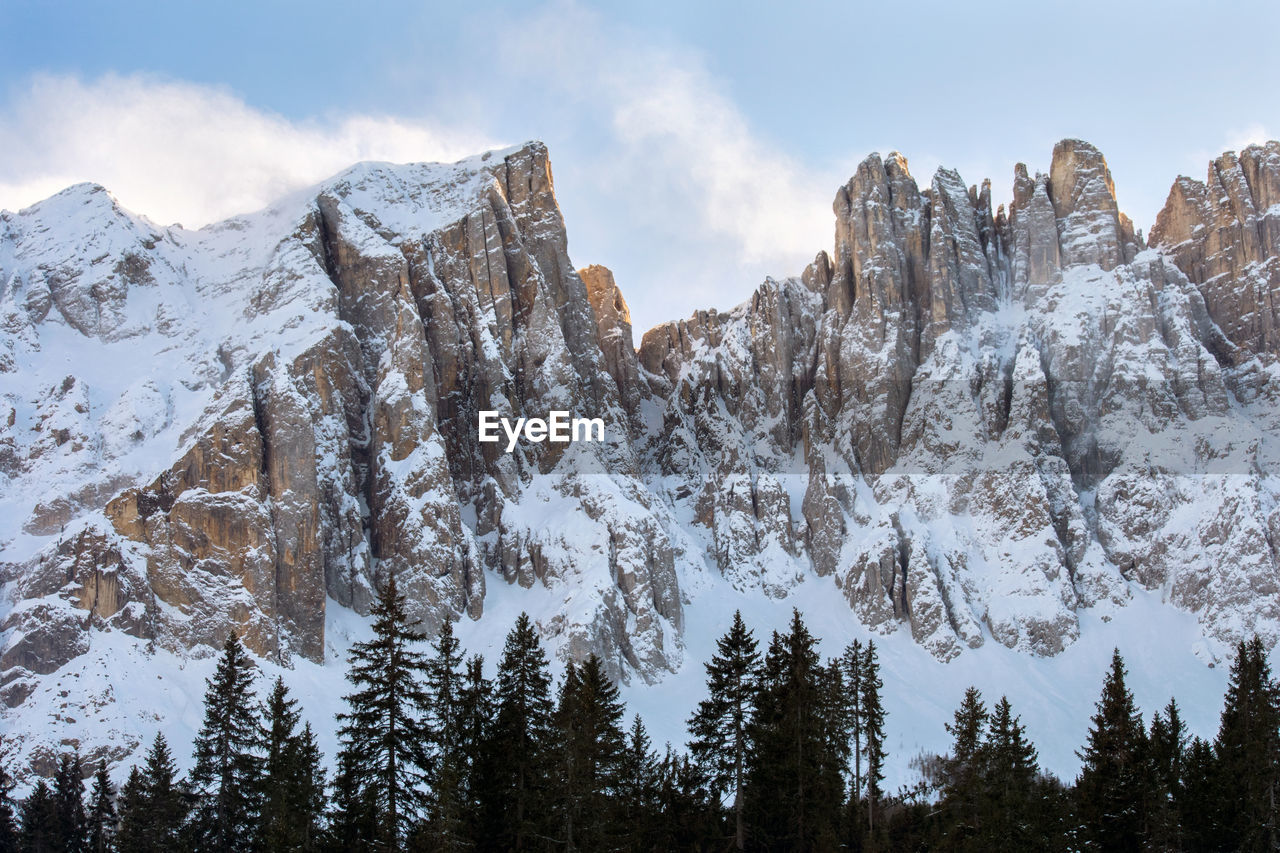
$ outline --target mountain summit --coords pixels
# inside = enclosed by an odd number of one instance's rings
[[[597,654],[615,678],[655,683],[683,666],[687,621],[713,580],[755,600],[783,600],[801,584],[823,584],[844,618],[885,634],[903,633],[944,662],[990,642],[1033,656],[1055,656],[1078,639],[1090,610],[1109,618],[1144,588],[1198,619],[1206,663],[1220,646],[1256,632],[1271,646],[1280,638],[1280,142],[1222,155],[1203,182],[1178,178],[1147,242],[1118,208],[1107,162],[1093,145],[1068,139],[1055,146],[1048,175],[1016,167],[1013,201],[994,210],[990,192],[943,168],[921,189],[901,155],[870,155],[834,197],[835,243],[796,278],[766,281],[740,306],[654,327],[635,349],[625,299],[606,267],[573,268],[545,145],[536,142],[447,165],[364,163],[266,210],[192,231],[159,227],[120,208],[103,188],[82,184],[0,220],[0,562],[4,580],[0,696],[12,719],[55,702],[50,680],[73,669],[103,636],[180,659],[208,657],[234,628],[258,657],[284,665],[329,658],[326,632],[346,613],[366,614],[378,585],[392,573],[425,631],[447,620],[493,621],[526,609],[562,659]],[[477,441],[479,411],[519,418],[564,411],[605,421],[605,442],[496,444]],[[78,717],[113,700],[82,693]]]

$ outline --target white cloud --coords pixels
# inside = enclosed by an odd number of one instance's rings
[[[829,176],[818,176],[754,135],[740,112],[704,73],[695,68],[651,65],[649,74],[614,76],[609,83],[614,94],[613,127],[639,180],[652,180],[656,173],[670,183],[685,185],[703,226],[711,232],[733,239],[746,262],[768,262],[799,257],[807,259],[828,242],[833,223],[829,203],[836,186]]]
[[[353,115],[297,121],[256,108],[225,89],[142,75],[107,75],[93,80],[41,74],[0,109],[0,208],[19,209],[80,180],[103,184],[128,208],[161,223],[181,222],[190,228],[261,207],[289,192],[317,182],[359,160],[450,161],[511,141],[542,135],[550,143],[575,260],[613,265],[633,310],[637,331],[705,306],[726,307],[746,299],[765,274],[794,275],[832,240],[831,198],[853,169],[847,162],[824,172],[805,165],[765,138],[693,50],[658,46],[641,33],[606,24],[598,14],[571,2],[554,2],[508,20],[490,35],[501,45],[487,73],[462,75],[450,84],[454,102],[489,104],[487,132],[398,116]]]
[[[482,134],[393,117],[354,115],[327,122],[297,122],[253,108],[227,90],[142,76],[108,75],[88,83],[75,77],[41,75],[0,111],[0,208],[19,209],[79,180],[105,185],[127,207],[162,223],[177,221],[191,227],[257,209],[291,191],[319,181],[359,160],[451,161],[493,146]]]
[[[600,15],[573,2],[554,2],[511,24],[501,33],[505,77],[536,80],[561,112],[548,127],[561,138],[549,140],[556,165],[557,191],[565,210],[575,262],[600,262],[613,267],[632,310],[638,334],[652,324],[710,306],[727,307],[746,299],[765,274],[798,275],[819,249],[831,247],[833,236],[832,198],[852,171],[847,163],[823,172],[785,153],[748,120],[721,81],[707,70],[697,52],[655,44],[647,33],[609,24]],[[593,215],[607,219],[607,228],[586,220]]]
[[[1253,144],[1263,144],[1278,137],[1270,133],[1264,125],[1255,122],[1242,126],[1233,127],[1218,136],[1218,142],[1189,149],[1177,162],[1181,174],[1203,181],[1207,175],[1210,164],[1227,151],[1239,152]]]
[[[1227,135],[1222,150],[1233,150],[1238,152],[1250,145],[1256,144],[1260,145],[1264,144],[1269,140],[1276,139],[1275,135],[1269,133],[1266,127],[1260,123],[1255,122],[1244,127],[1231,130]]]

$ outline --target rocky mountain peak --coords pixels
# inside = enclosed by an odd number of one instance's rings
[[[1059,225],[1059,233],[1064,265],[1096,264],[1107,271],[1131,260],[1138,249],[1132,224],[1118,209],[1112,177],[1102,153],[1088,142],[1067,138],[1055,145],[1049,176],[1049,193]]]
[[[0,568],[6,581],[0,694],[15,719],[53,698],[55,674],[88,665],[91,642],[102,633],[182,658],[211,654],[234,626],[254,652],[283,666],[327,660],[342,613],[366,613],[375,588],[393,573],[424,630],[529,612],[558,656],[599,655],[615,678],[654,682],[683,667],[687,617],[710,600],[774,602],[820,583],[829,618],[909,638],[941,661],[993,642],[1030,655],[1057,655],[1080,637],[1089,613],[1112,614],[1143,588],[1196,615],[1209,648],[1254,632],[1280,640],[1276,408],[1280,143],[1216,159],[1205,182],[1177,180],[1147,250],[1118,206],[1106,159],[1090,144],[1067,139],[1055,147],[1047,175],[1017,166],[1011,200],[994,214],[990,186],[940,168],[921,190],[901,155],[869,155],[834,196],[834,243],[796,278],[768,279],[731,311],[708,310],[646,331],[637,351],[622,290],[607,267],[572,265],[546,147],[536,142],[450,164],[362,164],[269,209],[195,231],[157,228],[82,188],[5,218],[0,233],[0,477]],[[480,441],[477,416],[491,409],[512,420],[564,410],[605,422],[603,442]]]
[[[1280,354],[1280,146],[1276,141],[1250,146],[1240,153],[1226,152],[1210,164],[1205,182],[1183,177],[1177,178],[1151,232],[1151,244],[1169,255],[1184,274],[1196,284],[1202,294],[1211,317],[1232,344],[1250,353]]]
[[[585,286],[596,324],[596,342],[604,361],[604,367],[615,383],[620,401],[632,422],[633,429],[639,429],[639,402],[647,395],[648,387],[640,378],[638,355],[633,343],[633,334],[628,306],[609,268],[599,265],[592,265],[577,271]]]

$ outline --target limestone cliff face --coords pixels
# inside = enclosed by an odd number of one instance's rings
[[[605,369],[616,385],[619,401],[628,416],[633,437],[640,434],[643,425],[638,421],[640,402],[648,396],[648,385],[640,378],[639,363],[628,307],[610,269],[600,265],[591,265],[579,271],[593,311],[596,328],[596,342],[599,347]]]
[[[832,576],[859,620],[889,632],[906,623],[916,640],[944,659],[983,642],[984,630],[1004,645],[1052,655],[1078,637],[1080,608],[1124,603],[1129,584],[1164,589],[1171,602],[1200,614],[1207,632],[1224,640],[1254,630],[1277,639],[1276,560],[1265,533],[1275,512],[1268,469],[1274,413],[1255,397],[1275,367],[1268,357],[1231,367],[1217,357],[1226,345],[1209,301],[1169,256],[1148,251],[1118,206],[1103,155],[1087,143],[1069,139],[1056,146],[1047,176],[1016,167],[1013,203],[992,213],[989,186],[965,188],[956,172],[941,169],[921,191],[900,155],[868,157],[836,198],[835,261],[821,254],[800,279],[766,283],[750,301],[729,314],[703,313],[645,334],[639,357],[665,418],[652,456],[666,477],[685,481],[672,497],[706,528],[715,564],[737,584],[777,595],[808,571]],[[1242,556],[1232,568],[1213,557],[1224,549]],[[1246,414],[1232,409],[1235,402],[1257,401]]]
[[[1160,590],[1173,605],[1198,613],[1207,636],[1229,641],[1252,631],[1280,640],[1276,376],[1280,216],[1280,143],[1215,160],[1207,185],[1179,178],[1146,246],[1119,207],[1103,155],[1078,139],[1055,146],[1047,175],[1018,166],[1008,207],[946,168],[919,185],[902,155],[869,156],[834,197],[835,241],[797,278],[767,281],[733,311],[706,311],[647,331],[635,349],[625,298],[608,268],[572,266],[546,151],[538,142],[446,166],[358,165],[291,203],[194,232],[159,228],[124,211],[99,187],[77,187],[0,221],[0,466],[6,522],[0,533],[6,596],[0,697],[16,707],[45,676],[85,652],[95,631],[114,630],[179,653],[209,654],[234,626],[256,653],[282,661],[326,656],[326,612],[338,606],[366,612],[378,586],[393,573],[426,631],[449,619],[483,620],[494,597],[526,603],[559,655],[599,654],[617,677],[653,680],[681,665],[685,591],[713,573],[744,592],[782,599],[804,578],[831,585],[852,618],[886,633],[903,629],[941,660],[988,641],[1051,656],[1079,637],[1082,609],[1122,607],[1134,586]],[[603,443],[502,445],[477,440],[479,411],[535,418],[560,409],[605,420]]]
[[[29,502],[20,539],[4,546],[12,602],[6,618],[5,699],[20,703],[34,680],[83,652],[88,631],[110,627],[175,650],[215,648],[233,626],[252,650],[278,660],[323,658],[327,607],[333,602],[365,612],[382,580],[394,573],[426,632],[448,619],[483,617],[487,582],[591,592],[538,614],[545,634],[566,654],[600,653],[617,677],[653,677],[679,662],[682,613],[667,511],[643,486],[631,444],[639,375],[625,315],[597,317],[586,287],[569,262],[545,147],[535,144],[449,167],[359,166],[320,187],[310,201],[192,232],[158,229],[125,213],[100,188],[78,188],[5,220],[6,371],[39,375],[68,331],[89,360],[118,357],[117,339],[129,339],[138,360],[118,375],[67,376],[51,396],[6,395],[5,470],[10,497],[45,478],[51,499]],[[606,418],[607,442],[590,446],[524,445],[514,455],[476,440],[476,417],[483,408],[514,418],[562,409]],[[572,536],[541,521],[541,508],[552,501],[581,519]],[[111,412],[93,412],[94,401],[115,396]],[[76,246],[92,263],[64,255],[63,245]],[[206,312],[184,315],[183,308],[207,299]],[[55,244],[44,237],[57,229],[71,232]],[[129,386],[129,368],[144,378]]]
[[[1151,244],[1163,250],[1201,292],[1211,317],[1232,344],[1250,353],[1280,353],[1280,143],[1273,141],[1263,146],[1250,146],[1238,154],[1229,151],[1210,164],[1205,183],[1179,176],[1151,232]]]

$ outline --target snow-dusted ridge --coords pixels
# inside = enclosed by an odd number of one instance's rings
[[[5,583],[0,685],[6,735],[17,759],[43,769],[60,743],[123,760],[160,725],[183,753],[215,649],[234,626],[270,673],[283,672],[326,737],[341,689],[342,658],[380,577],[394,571],[428,630],[455,618],[466,645],[492,661],[517,612],[528,610],[559,659],[599,653],[656,735],[676,741],[701,685],[701,664],[736,607],[765,636],[799,606],[831,654],[852,636],[875,636],[884,653],[896,782],[917,750],[942,746],[942,725],[969,682],[1015,700],[1050,769],[1068,775],[1112,644],[1128,654],[1138,697],[1152,710],[1174,693],[1202,734],[1212,729],[1223,685],[1223,645],[1252,632],[1280,640],[1280,531],[1275,313],[1280,307],[1280,143],[1219,158],[1206,185],[1179,180],[1147,246],[1116,206],[1105,160],[1085,142],[1059,144],[1047,176],[1019,169],[1008,210],[946,169],[921,191],[899,155],[869,157],[835,199],[836,243],[797,278],[765,281],[742,306],[653,328],[635,351],[625,304],[608,270],[572,266],[544,146],[534,142],[447,165],[363,163],[261,211],[193,231],[161,227],[121,209],[103,188],[81,184],[0,221],[0,564]],[[596,445],[528,445],[511,454],[476,441],[476,411],[493,409],[519,417],[566,409],[605,418],[608,441]]]

